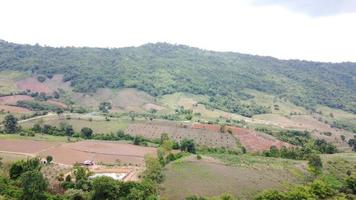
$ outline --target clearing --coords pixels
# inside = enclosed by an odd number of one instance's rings
[[[307,175],[304,162],[300,162],[288,160],[259,157],[254,157],[246,155],[237,156],[227,154],[219,156],[218,154],[215,158],[203,156],[202,160],[197,160],[195,156],[190,157],[170,163],[165,170],[166,179],[162,184],[161,197],[169,199],[183,199],[188,196],[192,195],[209,196],[216,196],[226,192],[230,193],[242,199],[247,199],[256,193],[265,189],[282,189],[293,183],[303,183],[305,174]]]

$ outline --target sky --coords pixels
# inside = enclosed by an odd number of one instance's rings
[[[204,49],[219,51],[231,51],[258,55],[271,56],[283,59],[298,59],[333,62],[356,61],[356,0],[129,0],[123,1],[117,0],[0,0],[0,39],[15,43],[36,44],[59,47],[64,46],[115,47],[138,46],[146,43],[165,42],[176,44],[183,44]]]

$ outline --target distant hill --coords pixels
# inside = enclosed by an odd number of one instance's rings
[[[356,63],[329,63],[294,60],[281,60],[270,57],[264,57],[228,52],[220,52],[208,51],[181,45],[175,45],[164,43],[148,44],[137,47],[117,48],[110,49],[104,48],[78,48],[70,47],[62,48],[44,47],[37,45],[26,45],[10,43],[0,40],[0,70],[8,70],[27,71],[36,74],[42,74],[50,77],[54,74],[64,74],[64,81],[70,81],[75,90],[81,92],[93,92],[100,88],[110,88],[133,87],[147,92],[152,95],[157,96],[178,92],[185,92],[202,95],[207,95],[209,100],[203,102],[205,105],[248,116],[255,114],[268,113],[271,108],[253,104],[245,104],[241,101],[252,98],[251,94],[245,93],[243,89],[252,89],[271,94],[277,97],[285,99],[297,105],[312,109],[318,104],[340,109],[351,112],[356,113]]]

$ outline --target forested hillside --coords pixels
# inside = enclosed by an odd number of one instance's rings
[[[243,89],[253,89],[275,95],[307,108],[312,108],[317,104],[324,105],[356,113],[356,63],[334,63],[311,62],[295,60],[280,60],[270,57],[255,56],[237,53],[208,51],[181,45],[173,45],[164,43],[150,44],[136,47],[105,49],[107,48],[77,48],[71,47],[57,48],[16,44],[0,41],[0,70],[11,70],[26,71],[37,74],[43,74],[49,77],[57,73],[64,74],[64,81],[70,81],[75,90],[81,92],[93,92],[99,88],[108,87],[112,88],[133,87],[147,92],[152,95],[157,96],[177,92],[186,92],[196,94],[201,94],[209,96],[209,101],[201,103],[214,107],[248,116],[261,113],[268,113],[270,108],[251,103],[247,105],[240,102],[253,97],[249,94],[244,93]]]

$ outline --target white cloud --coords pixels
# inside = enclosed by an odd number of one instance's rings
[[[95,1],[91,0],[35,0],[31,1],[21,0],[2,0],[0,4],[0,38],[13,42],[34,44],[38,43],[53,46],[83,46],[114,47],[135,46],[150,42],[165,42],[184,44],[207,49],[223,51],[233,51],[263,55],[268,55],[286,59],[291,58],[326,61],[356,61],[356,42],[354,38],[356,34],[356,27],[352,25],[356,20],[356,14],[346,14],[324,17],[313,18],[302,14],[295,13],[281,6],[256,6],[245,0],[149,0],[132,0],[128,1],[110,0]]]

